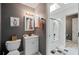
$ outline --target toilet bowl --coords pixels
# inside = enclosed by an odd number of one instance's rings
[[[18,50],[19,47],[21,42],[21,39],[17,39],[19,40],[11,41],[6,41],[6,47],[9,52],[7,55],[20,55],[20,52]]]

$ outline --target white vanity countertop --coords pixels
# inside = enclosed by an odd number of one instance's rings
[[[24,36],[25,39],[29,38],[40,37],[37,35],[34,35],[30,36]]]

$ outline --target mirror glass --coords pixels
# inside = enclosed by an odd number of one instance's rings
[[[35,25],[35,23],[34,16],[26,16],[24,17],[25,21],[25,31],[34,31]]]

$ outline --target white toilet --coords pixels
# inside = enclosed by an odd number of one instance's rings
[[[9,52],[7,55],[20,55],[20,52],[18,50],[19,47],[21,42],[21,39],[17,39],[19,40],[11,41],[6,41],[6,47]]]

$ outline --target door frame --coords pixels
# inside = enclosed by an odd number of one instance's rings
[[[67,16],[74,15],[74,14],[79,14],[75,12],[75,13],[71,13],[65,16],[65,47],[66,47],[66,18]],[[78,17],[78,21],[79,21],[79,17]],[[79,16],[79,15],[78,15]],[[79,25],[79,24],[78,24]],[[78,28],[79,28],[79,27]],[[79,32],[79,31],[78,31]],[[79,38],[78,39],[79,39]],[[79,46],[78,47],[79,47]]]

